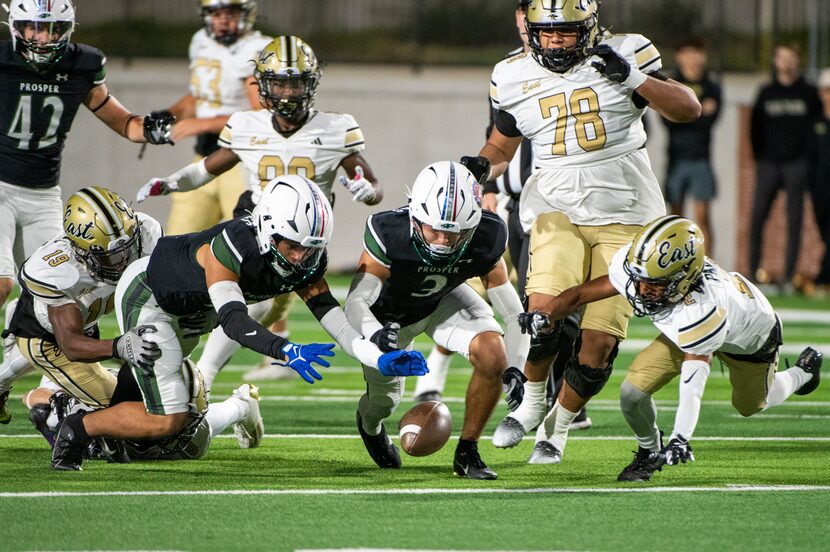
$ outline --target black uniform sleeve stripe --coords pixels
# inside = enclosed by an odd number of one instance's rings
[[[710,339],[716,335],[718,335],[725,325],[727,320],[725,318],[720,325],[716,328],[717,329],[699,340],[687,345],[682,348],[686,349],[690,349],[702,344]]]
[[[657,56],[659,57],[654,58],[650,61],[642,66],[640,68],[641,71],[645,72],[646,68],[662,59],[661,56]]]
[[[714,306],[710,312],[703,317],[697,321],[687,326],[680,328],[679,331],[680,333],[685,332],[694,328],[702,324],[714,315],[717,311],[717,306]]]

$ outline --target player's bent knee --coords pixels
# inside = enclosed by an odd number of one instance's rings
[[[471,362],[476,371],[480,371],[494,377],[500,377],[507,364],[505,345],[502,337],[498,332],[488,331],[477,334],[472,341],[469,349]]]
[[[628,381],[624,381],[620,389],[620,406],[623,411],[630,411],[638,408],[640,402],[651,396],[649,393],[644,392]]]
[[[611,364],[604,368],[594,368],[588,365],[580,364],[576,358],[573,358],[566,368],[564,374],[565,380],[574,391],[582,398],[589,398],[594,396],[602,390],[610,377],[613,368]]]
[[[754,405],[738,404],[733,401],[733,406],[741,416],[746,417],[750,417],[757,413],[762,411],[763,407],[759,405]]]

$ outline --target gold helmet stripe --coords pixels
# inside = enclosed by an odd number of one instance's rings
[[[289,66],[292,67],[296,65],[300,71],[299,64],[297,46],[297,39],[293,36],[289,38],[289,46],[290,50],[289,57]]]
[[[95,209],[96,219],[96,224],[101,224],[106,235],[116,238],[121,238],[124,234],[118,216],[112,211],[112,207],[109,201],[104,197],[93,187],[88,187],[78,191],[77,194],[83,198]]]
[[[648,260],[641,257],[646,251],[647,245],[653,237],[661,233],[675,222],[683,218],[677,215],[673,215],[664,217],[653,222],[654,226],[650,231],[643,233],[638,241],[633,244],[632,249],[634,252],[634,258],[641,262],[645,262]]]

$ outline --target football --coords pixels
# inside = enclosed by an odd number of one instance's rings
[[[412,456],[427,456],[440,450],[449,439],[452,428],[452,418],[448,407],[443,403],[436,401],[429,401],[415,405],[402,416],[399,425],[399,431],[401,448],[408,454]]]

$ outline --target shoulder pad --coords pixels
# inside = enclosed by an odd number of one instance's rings
[[[367,218],[366,225],[364,232],[364,248],[369,255],[374,258],[377,262],[388,268],[391,266],[392,262],[388,255],[387,250],[386,238],[384,230],[386,220],[389,214],[399,214],[395,211],[386,211],[371,215]]]
[[[215,236],[210,244],[211,250],[216,258],[226,267],[237,274],[241,274],[241,265],[245,260],[259,255],[259,249],[256,242],[252,220],[248,216],[240,219],[235,219],[226,224],[221,233]]]
[[[644,73],[650,73],[658,71],[662,68],[662,61],[661,56],[658,50],[649,39],[639,34],[614,34],[602,41],[616,50],[627,59],[629,63],[636,64],[640,71]]]
[[[62,240],[56,240],[48,243],[37,250],[24,264],[21,269],[19,278],[21,282],[34,296],[46,299],[59,299],[76,286],[80,279],[79,269],[72,257],[71,247]]]
[[[154,218],[142,212],[136,212],[136,215],[141,223],[141,230],[142,248],[141,252],[142,256],[148,256],[151,254],[159,240],[164,234],[162,225]]]
[[[94,72],[100,71],[106,62],[106,56],[102,51],[94,47],[85,44],[75,43],[78,48],[79,52],[75,65],[75,70]]]
[[[496,214],[486,210],[482,210],[482,218],[479,224],[479,230],[486,239],[493,254],[494,260],[496,260],[502,256],[507,246],[507,227],[503,220]]]

